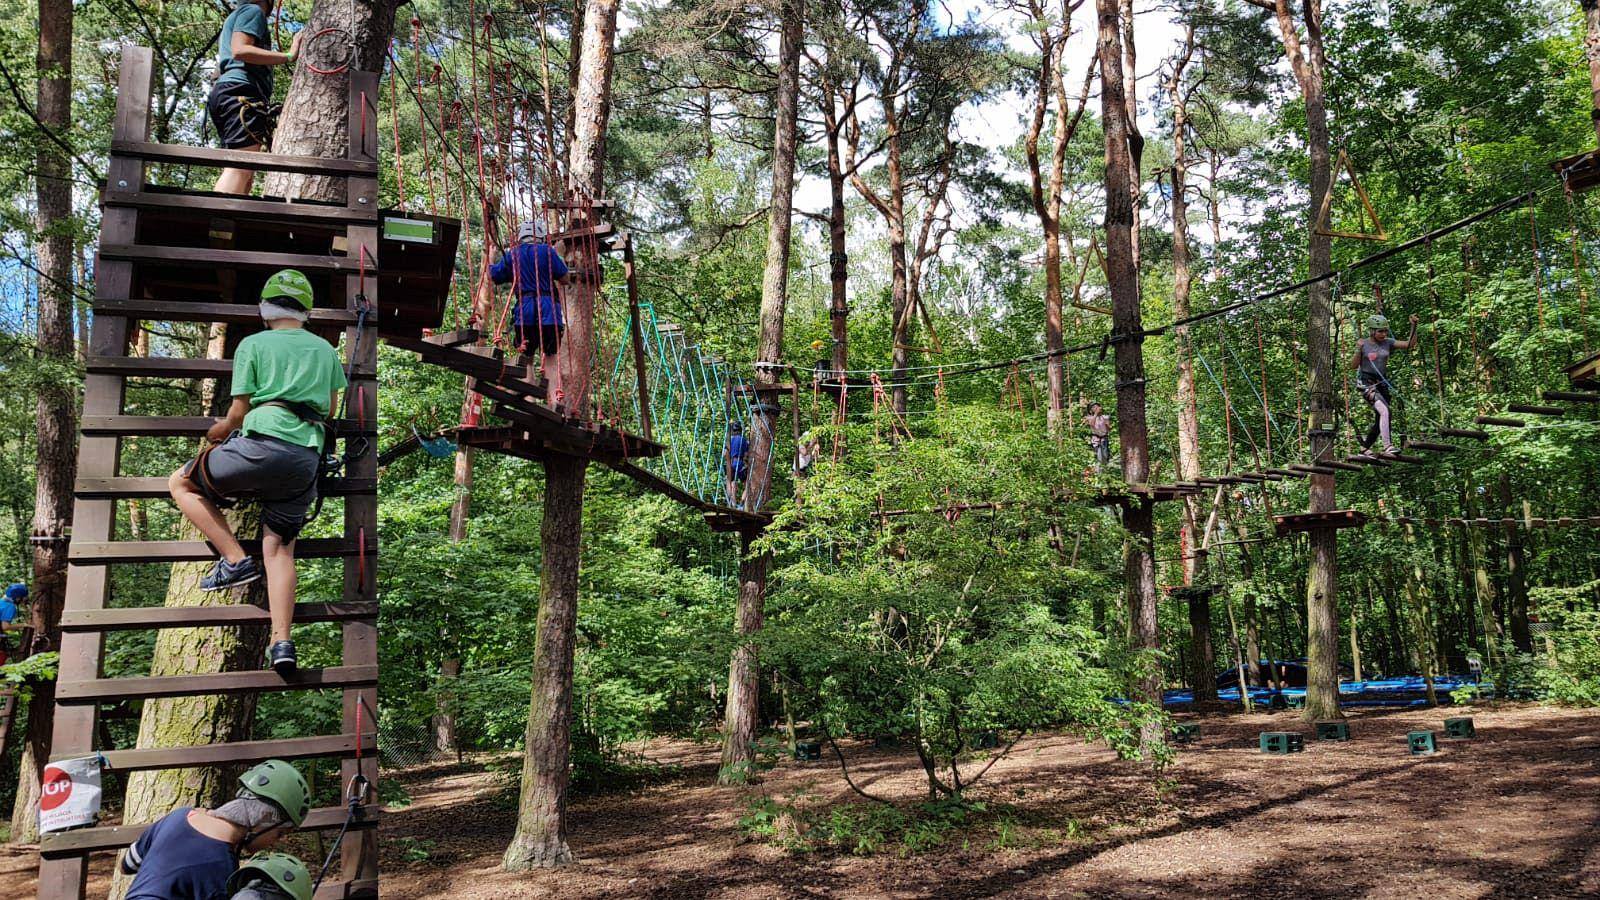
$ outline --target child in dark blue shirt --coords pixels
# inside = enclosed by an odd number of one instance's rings
[[[726,452],[726,491],[729,505],[743,507],[745,501],[743,490],[749,474],[749,442],[742,432],[742,424],[737,421],[730,423]]]
[[[560,395],[559,372],[555,359],[565,327],[564,312],[555,286],[570,281],[570,272],[560,255],[547,241],[547,227],[541,219],[524,222],[519,228],[517,245],[503,252],[500,258],[488,271],[494,284],[511,284],[516,297],[513,315],[519,347],[526,348],[536,330],[542,354],[541,368],[547,383],[547,395],[554,400]]]

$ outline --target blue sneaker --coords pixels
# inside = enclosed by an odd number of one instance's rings
[[[247,557],[238,563],[230,563],[225,560],[219,560],[200,584],[202,591],[215,592],[228,590],[254,582],[262,578],[261,566],[252,558]]]
[[[284,677],[288,677],[294,674],[297,668],[297,662],[294,642],[289,640],[275,641],[269,649],[269,661],[271,668]]]

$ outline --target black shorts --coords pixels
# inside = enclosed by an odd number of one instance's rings
[[[272,106],[269,98],[261,96],[254,86],[246,82],[218,82],[213,87],[207,101],[207,112],[218,134],[221,146],[226,149],[237,149],[258,145],[269,146],[276,123],[277,111]]]
[[[544,355],[549,356],[556,354],[564,331],[564,326],[557,324],[539,324],[538,329],[539,345]],[[519,346],[529,345],[531,334],[535,326],[531,324],[517,324]]]
[[[225,509],[241,499],[260,502],[263,522],[286,542],[296,539],[318,494],[316,480],[320,459],[318,451],[269,436],[249,436],[236,432],[185,466],[184,475],[197,484],[203,496]],[[203,469],[196,473],[196,463],[203,461]]]

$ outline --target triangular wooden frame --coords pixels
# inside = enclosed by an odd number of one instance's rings
[[[1341,148],[1331,174],[1328,191],[1322,200],[1313,230],[1315,234],[1339,238],[1365,240],[1384,242],[1389,240],[1389,236],[1351,162],[1345,149]],[[1375,230],[1371,232],[1349,232],[1330,230],[1328,226],[1334,194],[1341,169],[1347,173],[1366,214],[1370,218]]]

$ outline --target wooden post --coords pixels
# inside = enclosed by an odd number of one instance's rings
[[[640,304],[634,259],[633,242],[630,234],[624,234],[623,239],[623,263],[630,310],[630,337],[633,350],[641,433],[646,440],[653,440],[650,404],[645,364]]]
[[[378,240],[376,201],[377,177],[350,177],[347,183],[346,208],[371,213],[371,224],[352,225],[347,228],[347,252],[367,269],[345,277],[346,309],[358,313],[364,303],[374,320],[379,310],[376,271]],[[344,601],[375,601],[376,557],[367,548],[377,542],[377,497],[374,492],[345,498],[344,537],[362,541],[357,554],[344,559]],[[376,101],[378,86],[377,73],[350,72],[348,115],[348,160],[376,162],[378,153]],[[369,828],[346,835],[342,850],[342,879],[347,882],[375,879],[378,873],[377,829]],[[342,659],[345,666],[377,666],[378,660],[376,620],[348,620],[342,626]],[[348,734],[375,732],[378,722],[378,698],[375,686],[343,691],[343,731]],[[376,320],[346,329],[346,352],[358,371],[376,372]],[[376,380],[360,379],[350,384],[349,416],[361,421],[377,418]],[[358,775],[365,778],[375,798],[378,769],[375,755],[341,761],[341,783],[347,792]],[[369,441],[360,455],[346,455],[346,478],[377,479],[376,445]],[[370,115],[364,114],[364,107],[373,109]]]
[[[112,139],[144,142],[149,137],[150,99],[154,75],[151,50],[127,46],[122,57]],[[94,703],[56,707],[50,755],[57,757],[81,756],[92,752],[98,711]],[[103,637],[101,632],[71,632],[62,637],[58,683],[100,678]],[[109,593],[107,565],[71,565],[68,572],[64,614],[105,608]],[[82,898],[87,876],[87,856],[41,860],[38,893],[39,898]],[[74,539],[80,541],[110,541],[114,535],[114,499],[75,499],[74,504]],[[120,437],[80,437],[77,474],[81,477],[113,477],[119,473]],[[123,409],[125,375],[90,374],[86,376],[83,415],[120,415]],[[97,315],[92,322],[90,356],[122,356],[127,344],[131,321],[123,316]],[[96,299],[128,298],[131,294],[134,264],[127,260],[99,260],[96,269]],[[143,159],[113,155],[108,166],[107,185],[120,192],[139,193],[144,183],[145,165]],[[132,208],[107,208],[102,218],[101,243],[133,244],[135,237],[137,212]]]

